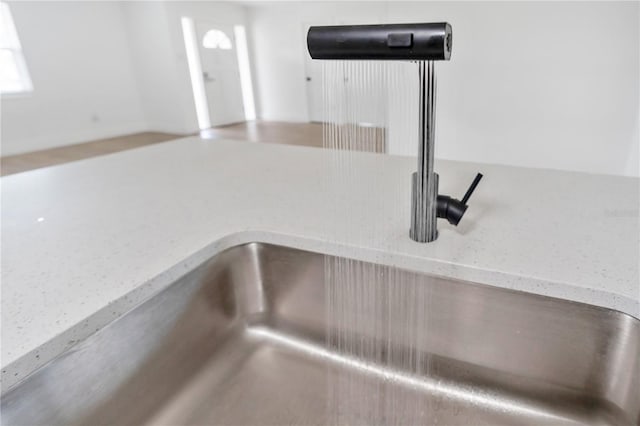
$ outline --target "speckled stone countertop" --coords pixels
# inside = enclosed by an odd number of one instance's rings
[[[612,308],[640,318],[639,269],[639,179],[444,161],[437,161],[441,193],[461,196],[477,170],[485,175],[459,228],[439,220],[440,237],[432,244],[419,244],[408,239],[410,173],[416,168],[414,159],[361,153],[347,155],[319,149],[190,138],[2,178],[2,386],[5,391],[22,378],[166,286],[204,260],[233,245],[254,241],[269,242],[381,263]]]

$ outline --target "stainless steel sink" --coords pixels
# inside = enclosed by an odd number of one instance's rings
[[[228,249],[25,379],[2,397],[2,424],[201,424],[248,425],[316,424],[563,425],[567,424],[640,425],[640,321],[628,315],[583,304],[421,274],[277,246],[255,243]]]

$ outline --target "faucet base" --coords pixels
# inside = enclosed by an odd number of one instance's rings
[[[437,226],[437,205],[438,183],[439,178],[437,173],[431,173],[431,176],[427,179],[419,181],[417,172],[412,173],[412,188],[411,217],[410,238],[415,241],[423,243],[435,241],[438,237]]]

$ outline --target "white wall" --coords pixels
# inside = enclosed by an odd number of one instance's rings
[[[120,3],[103,2],[9,2],[23,48],[34,89],[33,93],[21,96],[2,98],[2,156],[145,130],[146,126],[130,59]]]
[[[436,156],[447,159],[638,176],[638,151],[640,51],[640,8],[637,2],[381,2],[333,3],[323,2],[286,3],[253,3],[249,9],[258,94],[258,114],[266,120],[308,121],[305,85],[304,57],[306,49],[302,28],[304,23],[326,24],[339,23],[447,21],[453,25],[454,43],[452,61],[438,64],[438,137]]]
[[[145,119],[148,129],[173,133],[188,133],[196,130],[191,129],[185,124],[183,108],[178,100],[180,96],[178,84],[179,78],[176,56],[168,30],[169,20],[164,3],[148,1],[129,1],[123,3],[124,19],[128,42],[129,51],[134,68],[134,73],[140,96]]]

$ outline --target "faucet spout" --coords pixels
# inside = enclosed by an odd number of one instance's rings
[[[419,65],[419,81],[420,85],[419,100],[419,139],[417,172],[412,173],[412,194],[411,217],[410,238],[417,242],[425,243],[434,241],[438,238],[437,223],[437,218],[444,218],[451,224],[457,226],[468,208],[467,202],[483,176],[479,172],[461,201],[446,195],[438,195],[438,188],[439,176],[434,170],[435,120],[436,81],[433,61],[421,61]]]
[[[410,237],[416,242],[431,242],[437,238],[437,210],[438,176],[434,171],[435,105],[436,83],[434,61],[422,61],[418,63],[419,81],[419,136],[417,172],[412,175],[412,211]]]
[[[452,26],[446,22],[432,23],[336,26],[310,27],[307,36],[307,46],[311,58],[327,60],[393,60],[418,61],[419,88],[419,141],[417,170],[412,176],[412,189],[410,238],[418,242],[431,242],[437,239],[437,218],[446,218],[452,225],[457,225],[467,209],[467,201],[482,176],[480,173],[461,201],[444,195],[438,195],[438,176],[434,171],[435,108],[436,84],[434,61],[447,61],[451,58],[452,42]]]

